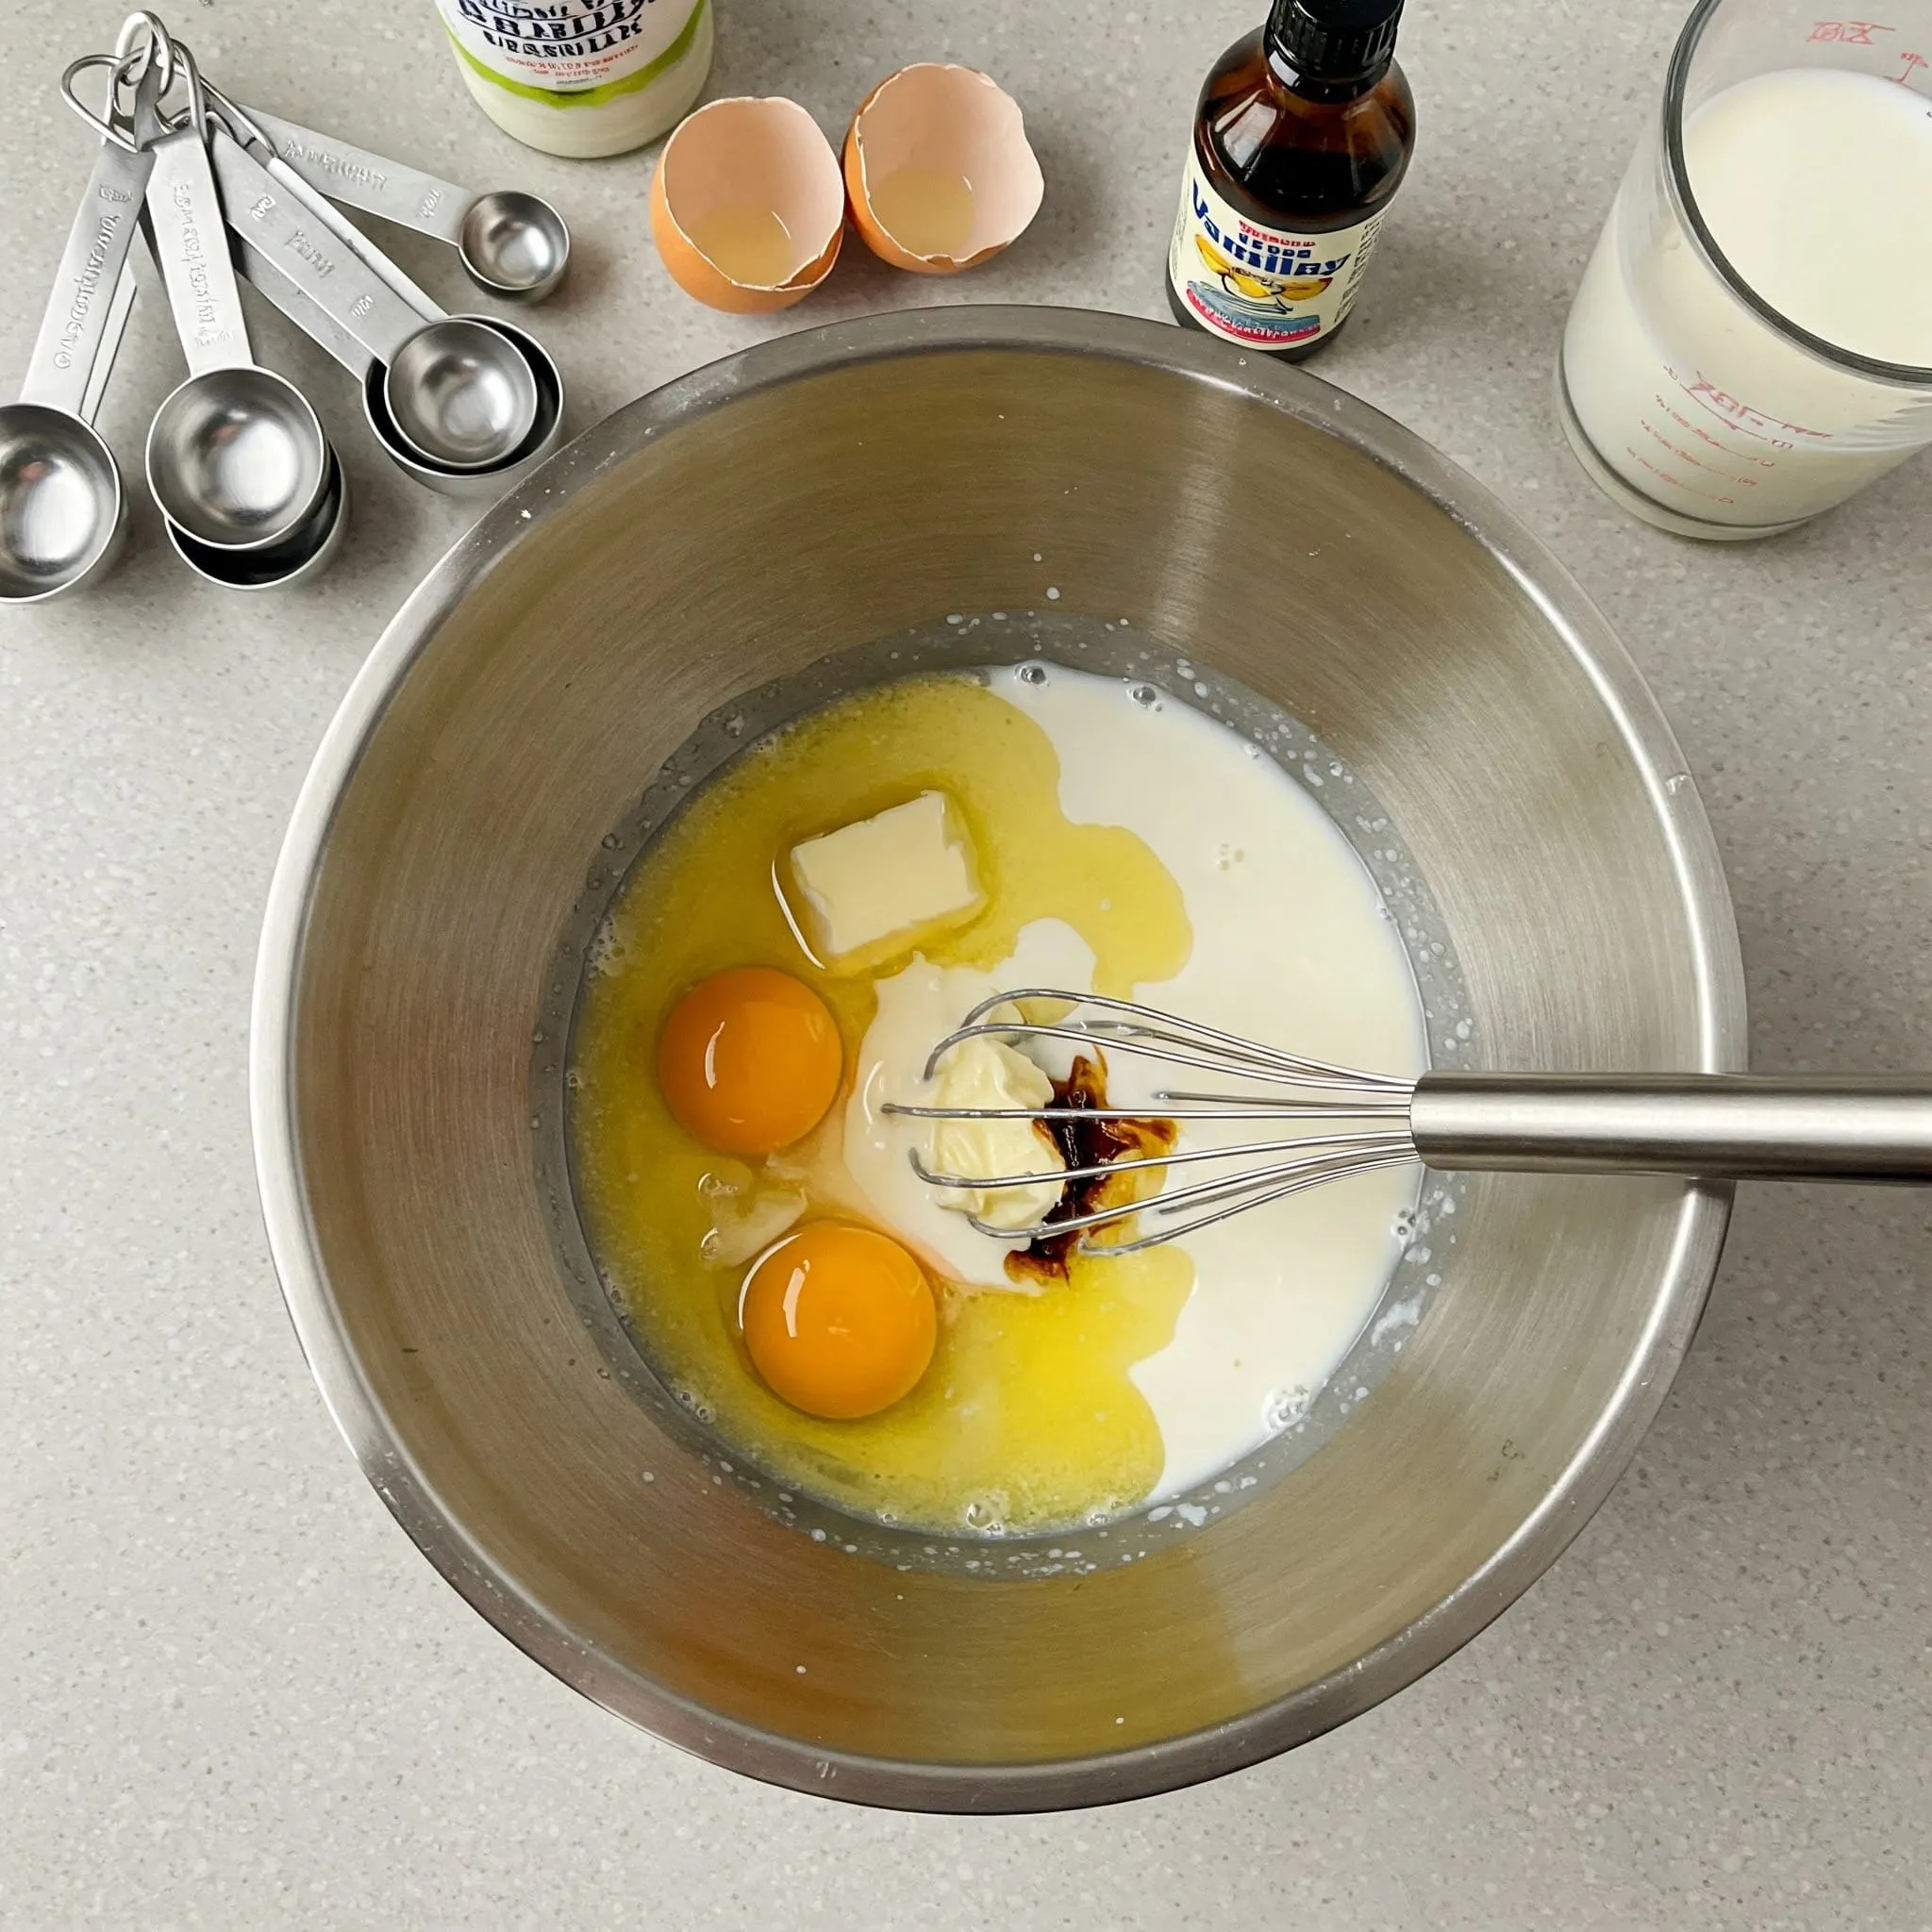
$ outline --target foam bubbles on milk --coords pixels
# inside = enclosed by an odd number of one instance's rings
[[[1272,1390],[1267,1396],[1263,1407],[1264,1426],[1270,1435],[1279,1434],[1300,1422],[1307,1413],[1311,1402],[1310,1391],[1298,1385],[1291,1388]]]

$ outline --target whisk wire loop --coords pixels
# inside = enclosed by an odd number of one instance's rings
[[[983,1000],[932,1050],[924,1068],[930,1081],[949,1053],[973,1039],[1064,1041],[1108,1055],[1122,1054],[1251,1083],[1246,1091],[1161,1090],[1143,1107],[976,1108],[888,1103],[887,1111],[905,1118],[932,1121],[1025,1121],[1045,1124],[1158,1119],[1185,1123],[1359,1123],[1344,1131],[1195,1146],[1049,1170],[980,1176],[937,1171],[918,1149],[909,1158],[921,1181],[938,1188],[991,1191],[1233,1162],[1243,1163],[1241,1173],[1215,1174],[1140,1199],[1108,1202],[1083,1212],[1055,1211],[1031,1227],[1012,1230],[970,1216],[976,1229],[1009,1241],[1078,1237],[1086,1251],[1111,1257],[1134,1253],[1212,1224],[1244,1209],[1357,1173],[1407,1162],[1417,1158],[1407,1123],[1414,1082],[1397,1076],[1367,1073],[1249,1041],[1125,1000],[1051,988],[1024,988]],[[1143,1216],[1148,1232],[1131,1241],[1091,1242],[1088,1235]],[[1058,1019],[1026,1019],[1022,1002],[1052,1006]]]

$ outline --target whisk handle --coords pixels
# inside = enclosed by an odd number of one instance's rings
[[[1417,1154],[1431,1168],[1449,1171],[1677,1174],[1721,1178],[1932,1184],[1932,1075],[1860,1076],[1431,1073],[1419,1082],[1411,1103],[1410,1124]]]

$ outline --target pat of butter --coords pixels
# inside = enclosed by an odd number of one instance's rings
[[[1038,1065],[1007,1044],[982,1034],[950,1048],[937,1069],[930,1105],[981,1108],[1037,1108],[1052,1104],[1053,1083]],[[1066,1166],[1058,1147],[1028,1120],[937,1121],[933,1125],[930,1171],[975,1180],[1043,1173],[1058,1174]],[[1017,1231],[1036,1226],[1060,1199],[1064,1182],[1054,1179],[1021,1188],[937,1190],[939,1204],[1005,1230]]]
[[[796,845],[789,856],[797,902],[793,909],[814,956],[833,970],[874,966],[940,929],[958,925],[976,916],[984,905],[969,834],[946,793],[933,790],[872,817]]]

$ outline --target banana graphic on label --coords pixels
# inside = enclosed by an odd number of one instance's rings
[[[1237,266],[1197,232],[1194,240],[1198,250],[1210,274],[1218,279],[1225,291],[1255,303],[1283,307],[1313,298],[1330,286],[1333,276],[1301,276],[1283,280],[1257,275]]]

